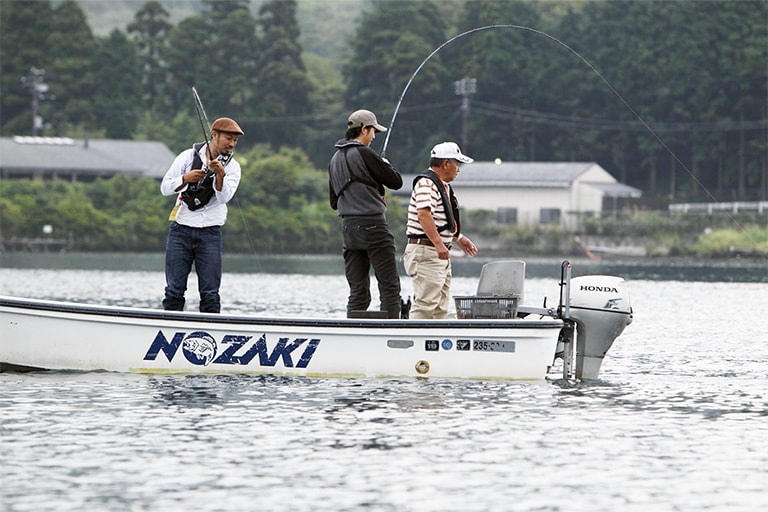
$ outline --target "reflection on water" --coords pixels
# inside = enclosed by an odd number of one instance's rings
[[[655,413],[662,412],[677,415],[689,415],[703,419],[714,420],[723,418],[736,419],[758,419],[768,415],[768,398],[760,393],[738,393],[734,395],[722,392],[716,380],[691,379],[683,389],[670,387],[667,382],[660,382],[654,377],[647,380],[640,377],[635,378],[644,384],[642,393],[635,389],[629,389],[624,385],[603,380],[580,383],[570,382],[564,385],[561,380],[556,383],[561,387],[562,406],[582,411],[589,406],[620,408],[632,412]]]
[[[599,381],[581,383],[561,381],[524,382],[436,379],[329,379],[236,375],[144,375],[66,372],[0,373],[0,425],[3,484],[0,488],[0,509],[11,511],[196,510],[345,511],[576,511],[752,511],[768,509],[764,480],[768,461],[768,400],[766,393],[768,346],[761,314],[766,295],[764,281],[663,280],[631,278],[629,284],[635,319],[609,351]],[[70,270],[0,268],[0,294],[158,308],[163,286],[162,271]],[[225,308],[246,313],[261,311],[290,316],[343,316],[347,289],[343,274],[275,274],[226,272],[223,285]],[[527,278],[525,298],[535,301],[556,289],[560,263],[554,262],[548,276]],[[477,277],[455,277],[454,294],[473,294]]]
[[[719,376],[699,382],[643,374],[638,363],[621,359],[602,382],[581,384],[423,379],[320,379],[255,376],[168,376],[66,373],[0,374],[4,475],[0,498],[7,510],[250,510],[257,502],[259,510],[503,510],[756,510],[768,505],[762,479],[768,454],[756,448],[768,442],[767,403],[761,392],[763,381]]]
[[[150,377],[147,382],[148,386],[155,390],[155,396],[162,405],[180,406],[186,408],[207,408],[214,405],[223,405],[228,401],[236,401],[238,397],[238,381],[243,377],[236,375],[189,375],[175,378],[164,378]]]

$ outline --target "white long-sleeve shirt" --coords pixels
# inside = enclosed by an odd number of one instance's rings
[[[241,176],[241,166],[233,157],[225,166],[225,174],[221,192],[214,187],[214,194],[207,205],[194,211],[190,211],[186,204],[178,199],[180,206],[175,220],[180,224],[192,227],[207,227],[225,224],[227,216],[227,203],[233,198],[239,184]],[[183,183],[182,175],[192,169],[194,147],[180,153],[166,172],[161,183],[161,193],[165,196],[175,195],[179,196],[187,188],[186,184],[180,189]],[[202,146],[199,153],[202,162],[206,162],[206,147]]]

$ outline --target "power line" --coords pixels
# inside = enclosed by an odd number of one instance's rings
[[[487,115],[507,119],[520,119],[528,122],[568,127],[581,127],[628,131],[645,131],[646,127],[640,122],[633,120],[627,121],[569,116],[551,113],[545,113],[484,102],[474,100],[473,105],[475,112],[481,112]],[[691,122],[654,123],[654,129],[659,132],[720,132],[762,130],[768,128],[768,120],[741,121]]]
[[[298,122],[309,123],[327,123],[329,122],[334,123],[338,122],[340,113],[337,110],[332,112],[320,112],[312,114],[308,114],[281,116],[238,117],[238,121],[253,123],[294,123]],[[455,100],[440,102],[420,105],[403,109],[404,112],[414,112],[434,110],[455,106]],[[376,113],[383,117],[391,113],[391,110],[389,111],[382,109]],[[347,115],[345,111],[342,116]]]
[[[647,130],[643,124],[635,120],[626,121],[565,115],[518,108],[475,100],[472,103],[474,115],[480,114],[503,119],[515,119],[533,123],[564,127],[575,127],[636,132],[641,132]],[[708,122],[668,122],[654,123],[654,129],[659,132],[671,133],[676,132],[725,132],[763,130],[768,129],[768,119],[744,121],[728,120]],[[309,114],[282,116],[263,116],[243,118],[242,122],[255,123],[332,123],[338,121],[339,111]],[[401,108],[402,113],[423,112],[451,107],[460,108],[461,101],[451,100]],[[379,115],[386,116],[389,112],[383,109]]]

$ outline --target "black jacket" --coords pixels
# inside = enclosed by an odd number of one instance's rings
[[[341,216],[377,215],[386,212],[386,204],[383,199],[385,187],[396,190],[402,187],[402,177],[396,169],[371,149],[355,140],[341,139],[334,145],[337,149],[329,164],[329,199],[331,207],[338,210]]]

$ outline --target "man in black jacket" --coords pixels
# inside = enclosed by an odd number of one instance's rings
[[[366,311],[371,301],[369,272],[372,266],[377,280],[381,303],[380,310],[386,312],[388,318],[399,318],[401,310],[400,283],[397,267],[395,242],[386,220],[386,208],[385,187],[396,190],[402,187],[402,176],[392,165],[369,147],[376,134],[388,129],[379,124],[374,114],[367,110],[357,110],[348,117],[346,136],[335,144],[336,151],[329,163],[329,190],[331,207],[339,212],[342,218],[343,250],[346,276],[350,290],[347,306],[347,317],[355,316],[354,312]]]

